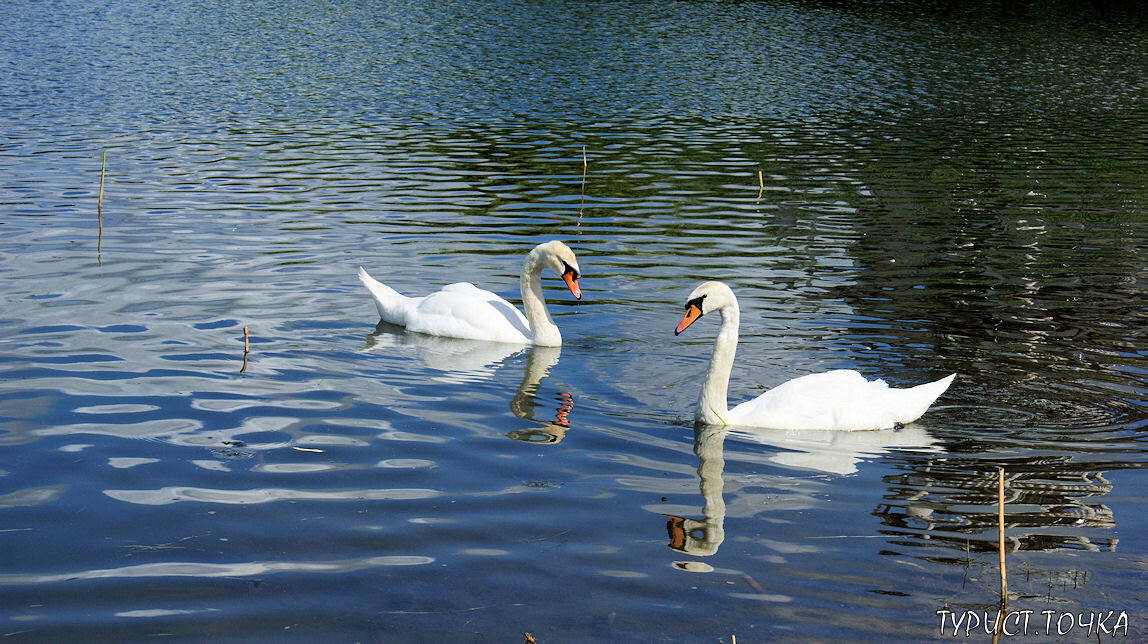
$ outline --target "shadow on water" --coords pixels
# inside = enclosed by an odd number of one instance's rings
[[[906,472],[888,479],[898,490],[879,511],[891,528],[910,531],[913,540],[950,541],[956,547],[970,539],[974,548],[991,551],[992,497],[997,466],[1008,471],[1010,549],[1037,551],[1062,549],[1113,550],[1117,541],[1108,531],[1118,523],[1102,498],[1112,493],[1111,472],[1143,466],[1139,459],[1111,458],[1111,454],[1138,450],[1139,432],[1148,422],[1148,406],[1128,383],[1145,380],[1138,365],[1148,354],[1148,316],[1142,302],[1147,275],[1138,245],[1143,226],[1124,219],[1130,202],[1101,185],[1112,168],[1065,168],[1049,162],[1060,153],[1055,149],[1035,149],[1023,140],[1031,131],[1008,135],[1018,124],[1006,121],[981,124],[986,145],[999,148],[987,156],[1008,159],[1025,170],[1012,173],[984,171],[955,150],[961,132],[938,136],[934,143],[953,152],[953,158],[905,156],[901,161],[932,180],[905,184],[903,172],[889,173],[889,156],[866,170],[874,207],[858,220],[865,232],[853,250],[860,267],[857,280],[841,290],[861,324],[844,338],[889,363],[924,364],[926,355],[945,368],[961,368],[966,403],[935,412],[946,429],[938,437],[947,456],[914,460]],[[890,333],[904,343],[889,344]]]

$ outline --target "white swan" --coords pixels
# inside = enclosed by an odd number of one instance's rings
[[[407,297],[374,279],[360,266],[359,278],[374,298],[380,317],[386,322],[404,327],[409,331],[440,336],[509,343],[561,346],[561,334],[548,313],[541,289],[541,271],[547,267],[562,277],[573,295],[580,300],[581,292],[577,281],[580,274],[575,254],[562,241],[551,241],[537,246],[526,256],[520,280],[521,292],[525,314],[499,296],[468,283],[453,283],[425,297]]]
[[[709,424],[797,430],[809,429],[862,430],[891,428],[917,420],[949,386],[957,374],[908,389],[893,389],[881,380],[868,381],[858,372],[851,370],[837,370],[800,377],[784,383],[751,400],[727,410],[727,389],[738,338],[739,308],[732,290],[721,282],[710,281],[700,285],[689,295],[684,316],[674,332],[678,335],[704,314],[715,310],[721,312],[722,321],[695,414],[696,422]]]

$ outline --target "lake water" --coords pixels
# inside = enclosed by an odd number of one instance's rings
[[[1127,614],[1120,641],[1148,638],[1145,592],[1148,395],[1148,18],[1112,5],[1063,3],[613,2],[58,2],[7,2],[0,68],[0,600],[4,641],[466,641],[615,642],[912,641],[953,638],[940,610],[964,617],[998,609],[996,473],[1004,467],[1010,608],[1033,616],[1013,640],[1051,641],[1046,626],[1089,642],[1107,611]],[[903,387],[958,372],[956,383],[920,421],[897,431],[783,433],[694,428],[692,414],[718,323],[708,316],[674,338],[687,293],[703,279],[725,280],[741,300],[741,340],[729,390],[735,403],[800,374],[847,367]],[[357,268],[410,295],[469,280],[517,302],[523,254],[549,238],[567,241],[581,262],[583,299],[576,302],[551,275],[543,286],[565,342],[561,350],[443,342],[380,325]]]

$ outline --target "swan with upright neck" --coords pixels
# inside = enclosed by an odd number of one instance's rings
[[[837,370],[803,376],[784,383],[751,400],[742,403],[731,409],[727,409],[727,391],[737,343],[740,313],[737,301],[731,289],[721,282],[711,281],[699,285],[688,297],[683,318],[675,330],[677,336],[704,314],[715,311],[720,312],[722,320],[694,417],[698,423],[793,430],[829,429],[834,430],[863,430],[892,428],[917,420],[950,385],[956,374],[929,383],[906,389],[891,388],[882,380],[870,381],[854,370]]]
[[[541,272],[548,268],[561,277],[575,298],[582,298],[578,280],[580,273],[577,260],[570,248],[560,241],[552,241],[537,245],[525,258],[520,280],[520,287],[525,315],[510,303],[497,295],[468,283],[454,283],[424,297],[407,297],[371,277],[363,268],[359,268],[359,279],[371,293],[381,318],[388,323],[404,327],[409,331],[440,336],[508,343],[561,346],[561,335],[547,310],[541,287]]]

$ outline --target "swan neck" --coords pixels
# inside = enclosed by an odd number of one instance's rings
[[[535,249],[528,254],[525,260],[520,280],[520,287],[524,310],[531,332],[532,340],[534,344],[546,346],[561,346],[561,336],[557,327],[553,322],[547,309],[541,286],[541,274],[544,267],[541,259],[539,250]]]
[[[709,363],[709,367],[696,412],[696,420],[709,424],[723,425],[728,424],[727,391],[738,339],[739,317],[739,310],[736,301],[720,309],[722,323],[716,339]]]

